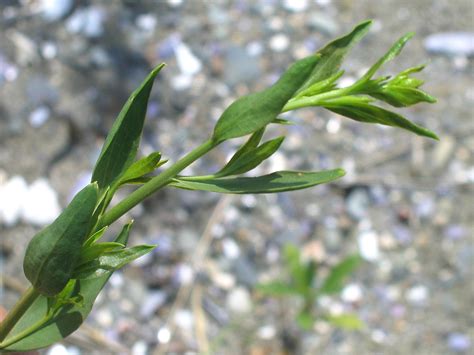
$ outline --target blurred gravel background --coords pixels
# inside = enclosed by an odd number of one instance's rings
[[[157,243],[157,251],[114,275],[99,298],[86,326],[62,343],[44,351],[48,354],[189,354],[209,352],[215,354],[472,354],[474,329],[473,204],[474,93],[473,78],[473,2],[468,0],[282,0],[158,0],[154,1],[58,0],[1,0],[0,5],[0,264],[2,275],[0,302],[6,309],[12,306],[26,282],[21,267],[25,246],[34,233],[56,216],[75,192],[87,181],[106,133],[125,100],[153,66],[163,61],[168,64],[157,79],[150,103],[141,154],[159,150],[172,162],[207,138],[220,113],[235,98],[271,84],[291,61],[309,54],[366,18],[375,19],[372,30],[345,62],[346,81],[357,77],[406,31],[418,32],[399,58],[385,67],[387,72],[429,62],[421,77],[427,80],[426,90],[440,100],[436,105],[422,105],[402,110],[408,117],[437,132],[442,141],[433,142],[400,130],[360,124],[314,108],[290,113],[298,125],[272,130],[270,134],[289,134],[281,152],[260,169],[261,173],[285,168],[316,170],[343,166],[349,174],[336,184],[281,195],[227,196],[165,189],[129,213],[137,220],[131,237],[132,243]],[[359,252],[366,259],[339,296],[319,300],[321,311],[356,313],[367,326],[360,332],[337,330],[321,320],[310,333],[299,330],[292,319],[299,308],[296,300],[265,298],[255,292],[255,283],[284,276],[280,254],[284,243],[297,244],[307,256],[319,261],[323,272],[350,253]],[[191,167],[188,172],[206,173],[217,169],[236,146],[229,143]]]

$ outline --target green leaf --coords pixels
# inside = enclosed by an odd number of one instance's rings
[[[345,73],[342,69],[331,76],[323,80],[315,82],[315,83],[295,96],[295,99],[305,96],[311,96],[335,89],[336,87],[336,81]]]
[[[227,166],[231,165],[243,155],[255,149],[259,144],[263,136],[265,129],[266,128],[261,128],[252,134],[249,138],[246,143],[239,148],[230,160],[226,165]]]
[[[337,73],[346,55],[353,45],[363,38],[369,30],[372,21],[368,20],[359,24],[348,34],[333,41],[328,44],[316,54],[320,59],[306,81],[302,84],[297,92],[297,94],[305,90],[314,84],[322,81],[332,76]]]
[[[374,97],[391,105],[395,107],[405,107],[413,105],[421,102],[434,103],[436,102],[436,99],[430,95],[418,89],[410,87],[391,85],[389,84],[381,89],[379,92],[370,94]]]
[[[302,261],[299,249],[295,246],[291,244],[286,244],[284,250],[284,257],[286,266],[290,273],[291,278],[299,293],[303,295],[308,290],[309,286],[306,282],[306,273],[305,266]]]
[[[191,190],[197,190],[224,193],[241,194],[250,193],[254,194],[261,193],[275,193],[303,189],[324,183],[328,183],[341,177],[345,174],[344,170],[339,169],[325,171],[315,172],[281,171],[258,177],[213,178],[193,180],[192,177],[182,178],[184,177],[174,179],[169,186]]]
[[[81,254],[79,260],[76,265],[79,267],[83,264],[87,263],[95,259],[106,252],[119,249],[123,249],[125,247],[123,244],[114,242],[105,242],[101,243],[96,243],[82,249]]]
[[[120,268],[141,256],[142,256],[152,251],[157,246],[153,245],[140,245],[130,248],[106,251],[95,259],[78,266],[75,270],[74,276],[79,279],[87,279],[100,277],[109,272],[112,272]]]
[[[84,248],[91,246],[92,244],[97,242],[103,235],[108,228],[108,226],[106,226],[91,235],[86,241],[83,245],[83,249]]]
[[[388,50],[386,54],[377,61],[364,75],[359,81],[361,82],[369,80],[376,72],[382,65],[399,55],[405,45],[415,34],[411,32],[405,35],[395,42],[392,47]]]
[[[28,351],[49,346],[60,341],[78,329],[87,317],[91,310],[98,295],[112,274],[112,272],[106,272],[100,277],[91,279],[79,280],[70,280],[68,285],[55,298],[59,304],[66,305],[59,310],[55,311],[53,317],[42,327],[32,334],[1,350],[12,351]],[[9,334],[5,341],[11,339],[25,330],[44,319],[51,311],[51,297],[40,295],[27,311],[23,315]],[[122,230],[115,240],[116,243],[127,245],[129,231],[133,222],[129,222]],[[77,303],[76,300],[83,300]]]
[[[265,160],[277,151],[285,137],[282,136],[266,142],[259,146],[253,149],[244,146],[247,151],[245,152],[239,151],[235,154],[239,154],[234,160],[234,158],[221,170],[214,175],[217,177],[221,177],[241,174],[251,170],[259,165],[263,161]]]
[[[276,83],[269,88],[260,92],[248,95],[238,99],[229,106],[222,114],[215,127],[213,135],[213,140],[219,142],[253,133],[275,120],[285,105],[305,81],[318,62],[319,58],[315,55],[311,55],[296,62],[286,71]]]
[[[343,315],[331,316],[326,317],[327,321],[333,325],[338,327],[341,328],[349,330],[358,330],[363,329],[364,325],[363,321],[359,319],[356,315],[350,314],[341,314]]]
[[[164,64],[161,64],[154,69],[142,83],[139,88],[134,91],[126,102],[111,129],[107,137],[93,172],[92,181],[97,181],[99,185],[100,191],[112,185],[128,167],[132,164],[135,159],[144,123],[149,96],[153,85],[154,80],[159,71],[163,68]]]
[[[311,330],[313,327],[314,323],[314,319],[310,313],[308,312],[301,312],[301,313],[297,315],[296,321],[299,326],[303,329],[306,330]]]
[[[268,295],[273,296],[299,295],[300,293],[293,285],[289,285],[279,281],[274,281],[266,283],[257,285],[256,290]]]
[[[331,294],[336,293],[341,291],[344,285],[345,280],[357,267],[362,261],[361,257],[357,255],[353,255],[346,258],[341,262],[332,268],[327,278],[326,278],[319,291],[320,294]]]
[[[366,98],[351,96],[347,96],[322,102],[321,105],[327,109],[336,113],[342,115],[360,122],[371,123],[376,123],[384,125],[402,128],[418,135],[428,137],[436,140],[440,140],[435,133],[421,126],[415,124],[402,116],[398,114],[370,104]]]
[[[71,277],[73,269],[80,255],[81,247],[91,228],[91,221],[98,197],[98,188],[96,183],[91,183],[79,192],[56,220],[50,225],[34,236],[27,247],[23,264],[24,273],[35,289],[42,294],[52,296],[58,293],[64,288]]]
[[[160,161],[161,157],[161,152],[155,152],[135,162],[126,170],[124,174],[120,177],[119,184],[125,184],[129,182],[129,181],[133,181],[142,177],[147,174],[151,173],[157,168],[162,165]]]

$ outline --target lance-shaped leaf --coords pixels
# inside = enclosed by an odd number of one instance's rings
[[[317,64],[319,58],[315,55],[311,55],[292,64],[276,83],[269,88],[263,91],[245,96],[236,100],[223,112],[214,129],[213,138],[216,142],[221,142],[225,140],[242,136],[253,133],[275,120],[285,105],[305,81],[314,68]]]
[[[429,130],[412,122],[398,114],[370,104],[370,100],[363,97],[349,96],[321,102],[321,105],[329,110],[360,122],[371,123],[376,123],[384,125],[402,128],[418,135],[428,137],[439,141],[439,139],[436,134]]]
[[[325,317],[327,321],[331,324],[340,328],[346,329],[349,330],[359,330],[363,328],[364,324],[362,320],[355,315],[351,314],[343,314],[339,315],[333,315]]]
[[[77,267],[74,272],[74,277],[78,279],[87,279],[100,277],[109,272],[112,272],[120,268],[141,256],[142,256],[152,251],[157,246],[153,245],[139,245],[129,248],[108,250],[104,252],[95,259],[89,261]]]
[[[83,246],[83,248],[91,246],[92,244],[97,242],[104,234],[105,232],[108,228],[108,226],[106,226],[94,233],[90,236],[87,239],[84,243]]]
[[[274,281],[266,283],[256,285],[256,290],[262,293],[274,296],[300,295],[300,293],[293,285],[284,283],[279,281]]]
[[[112,272],[106,272],[100,277],[91,279],[79,280],[73,279],[67,287],[59,294],[54,298],[58,297],[58,303],[62,303],[66,305],[58,310],[44,325],[28,336],[23,338],[1,350],[10,351],[28,351],[49,346],[60,341],[78,329],[87,317],[91,310],[98,295],[112,274]],[[33,325],[38,323],[45,319],[51,311],[51,298],[46,296],[40,295],[18,321],[7,337],[4,342],[6,342],[22,333]],[[114,242],[126,245],[128,241],[128,237],[132,222],[129,222],[122,230]],[[81,300],[81,302],[70,302],[67,300]]]
[[[143,82],[138,89],[133,92],[125,104],[113,125],[107,137],[93,172],[92,181],[97,181],[101,190],[112,185],[127,168],[132,164],[135,159],[144,123],[149,96],[153,85],[154,80],[159,71],[163,68],[164,64],[161,64],[153,70]]]
[[[88,185],[78,193],[57,219],[50,225],[35,235],[28,245],[26,251],[23,266],[25,275],[37,291],[48,296],[52,296],[58,293],[65,287],[71,276],[74,267],[79,257],[82,245],[90,230],[92,217],[98,198],[98,188],[96,182]]]
[[[249,138],[246,143],[239,148],[226,165],[226,166],[231,165],[243,155],[253,150],[259,145],[264,133],[265,129],[266,128],[262,128],[253,133]]]
[[[155,152],[135,162],[126,170],[124,174],[120,177],[119,184],[125,184],[143,177],[143,176],[153,172],[156,169],[167,162],[165,161],[161,161],[161,152]]]
[[[318,82],[320,82],[332,76],[337,73],[346,55],[353,45],[365,36],[369,29],[372,21],[365,21],[357,25],[350,33],[331,42],[316,53],[321,58],[320,59],[305,82],[301,86],[297,92],[298,94]]]
[[[331,294],[339,292],[342,290],[344,284],[344,280],[351,274],[362,261],[361,257],[357,255],[353,255],[348,257],[332,268],[329,274],[319,290],[319,294]]]
[[[212,178],[206,179],[178,178],[174,179],[169,186],[185,189],[207,191],[221,193],[240,194],[275,193],[303,189],[324,183],[328,183],[341,177],[345,174],[344,170],[339,169],[317,172],[289,171],[283,171],[275,172],[271,174],[257,177]]]
[[[282,136],[266,142],[255,148],[251,149],[249,148],[246,152],[238,151],[225,167],[214,175],[217,177],[223,177],[225,176],[242,174],[251,170],[257,166],[277,151],[285,137]]]
[[[298,93],[295,97],[295,99],[305,96],[311,96],[315,95],[335,89],[337,85],[336,82],[345,72],[341,70],[331,76],[323,80],[316,82],[306,89]]]
[[[386,54],[379,59],[364,75],[359,81],[361,82],[369,80],[376,72],[382,65],[399,55],[406,43],[414,36],[414,32],[410,32],[405,35],[395,42],[392,47],[388,50]]]
[[[80,257],[76,265],[76,269],[80,268],[84,264],[88,263],[97,258],[104,253],[125,248],[126,247],[122,244],[114,242],[104,242],[102,243],[96,243],[82,249]],[[77,277],[72,277],[75,278]]]

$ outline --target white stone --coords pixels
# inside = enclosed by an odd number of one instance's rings
[[[355,303],[359,302],[362,298],[363,294],[362,288],[357,284],[352,283],[354,284],[349,284],[343,288],[341,295],[342,300],[348,303]]]
[[[155,29],[157,23],[157,19],[156,18],[153,14],[142,14],[144,15],[139,15],[136,20],[136,24],[140,29],[144,31],[151,32]]]
[[[41,0],[38,4],[40,12],[45,19],[49,21],[55,21],[61,19],[71,8],[73,4],[73,0]]]
[[[166,327],[162,327],[157,333],[157,338],[158,342],[164,344],[168,343],[171,339],[171,334],[170,330]]]
[[[226,303],[229,310],[234,313],[239,314],[246,314],[251,312],[252,308],[252,303],[251,298],[249,293],[244,287],[238,287],[233,290],[229,292]]]
[[[305,11],[308,7],[308,0],[284,0],[283,4],[284,8],[288,10],[289,11],[296,12],[300,12]]]
[[[174,317],[174,321],[176,325],[180,328],[185,331],[191,331],[193,327],[194,323],[193,314],[189,310],[181,309],[177,310]]]
[[[180,42],[175,49],[175,54],[178,66],[182,74],[187,75],[194,75],[201,71],[202,65],[200,60],[194,55],[189,47],[185,43]]]
[[[132,355],[146,355],[148,350],[147,343],[144,341],[137,341],[137,342],[133,344],[131,351]]]
[[[259,328],[257,333],[259,338],[266,340],[270,340],[270,339],[274,338],[277,332],[275,327],[271,325],[266,325]]]
[[[29,117],[29,121],[32,127],[36,128],[41,126],[49,119],[50,115],[50,109],[46,106],[40,106],[30,113]]]
[[[18,222],[21,216],[25,198],[28,196],[28,188],[27,183],[23,177],[19,176],[14,176],[4,184],[0,186],[0,221],[7,226],[12,226]]]
[[[47,355],[68,355],[69,353],[67,348],[63,345],[59,344],[56,344],[52,346],[47,353]]]
[[[417,285],[407,290],[406,294],[405,292],[405,297],[407,301],[415,305],[421,305],[425,303],[429,295],[429,291],[425,286],[421,285]]]
[[[375,232],[371,230],[367,230],[361,232],[358,237],[358,244],[361,257],[368,261],[377,261],[380,257],[380,253],[379,249],[378,238]]]
[[[48,225],[54,221],[61,211],[56,191],[52,188],[47,180],[42,178],[35,181],[28,189],[27,199],[23,201],[22,210],[22,219],[27,223],[40,226]]]
[[[222,246],[224,255],[228,258],[234,260],[232,259],[237,259],[240,255],[240,248],[238,244],[232,239],[229,238],[225,238],[222,242]]]
[[[276,34],[270,38],[269,44],[270,48],[271,49],[276,52],[281,52],[285,51],[288,47],[290,42],[288,37],[286,35],[282,34]]]

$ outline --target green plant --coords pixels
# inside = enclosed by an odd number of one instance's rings
[[[127,248],[127,243],[132,222],[126,224],[113,242],[100,242],[107,228],[120,217],[153,193],[166,187],[227,193],[271,193],[301,189],[332,181],[343,176],[345,172],[341,169],[318,172],[282,171],[258,177],[238,176],[251,170],[277,151],[285,137],[279,137],[260,144],[264,131],[269,124],[291,124],[286,120],[279,118],[280,113],[308,106],[322,107],[355,120],[403,128],[419,135],[437,139],[435,134],[398,114],[373,104],[377,99],[396,107],[412,105],[421,102],[435,102],[434,98],[418,89],[423,82],[410,75],[423,70],[423,65],[408,69],[393,77],[373,77],[382,64],[396,57],[412,33],[402,37],[365,75],[349,87],[338,88],[338,79],[343,75],[340,66],[349,49],[367,33],[371,22],[365,21],[354,28],[352,32],[330,43],[316,53],[294,63],[273,86],[263,91],[240,98],[227,108],[218,121],[210,138],[175,163],[153,176],[155,170],[166,163],[158,152],[138,160],[136,158],[148,101],[154,79],[164,66],[160,65],[151,72],[138,89],[134,91],[122,109],[107,138],[93,171],[92,182],[77,195],[56,221],[35,236],[28,247],[24,262],[24,273],[32,284],[0,325],[0,349],[7,351],[23,351],[45,347],[69,335],[81,325],[91,310],[97,296],[113,272],[134,259],[152,250],[153,246],[143,245]],[[179,173],[225,140],[251,135],[223,168],[214,174],[205,176],[183,176]],[[135,184],[140,186],[112,208],[109,205],[116,191],[126,184]]]
[[[313,260],[305,261],[300,254],[300,250],[293,245],[289,244],[284,247],[284,268],[290,276],[290,280],[277,280],[257,285],[257,290],[266,295],[279,297],[298,296],[303,300],[303,304],[296,317],[296,321],[300,327],[307,330],[311,329],[316,319],[324,319],[336,326],[348,329],[357,329],[361,328],[363,324],[355,315],[349,314],[334,315],[330,314],[318,314],[317,318],[314,315],[314,306],[318,297],[322,296],[335,294],[340,292],[344,285],[344,281],[355,269],[359,265],[362,260],[358,255],[352,255],[346,258],[336,265],[331,268],[328,275],[323,281],[319,282],[317,276],[318,266]]]

